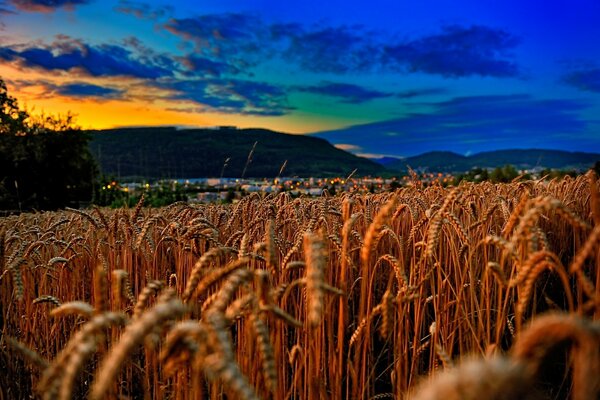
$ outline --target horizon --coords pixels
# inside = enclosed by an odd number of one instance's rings
[[[186,129],[231,125],[241,128],[263,128],[293,134],[315,134],[356,155],[406,157],[433,151],[450,151],[462,155],[505,149],[537,148],[600,153],[600,45],[600,2],[580,0],[567,5],[509,1],[498,4],[463,0],[449,4],[438,0],[411,5],[382,0],[370,3],[333,1],[323,4],[310,1],[291,6],[270,0],[252,2],[210,1],[200,5],[177,1],[5,0],[0,2],[0,75],[23,107],[52,114],[74,112],[84,130],[149,126],[182,126]]]
[[[447,153],[466,158],[470,158],[478,156],[488,153],[511,152],[559,152],[571,154],[589,155],[600,156],[600,151],[575,151],[552,148],[536,147],[519,148],[517,147],[498,148],[493,150],[482,151],[464,154],[448,150],[431,150],[419,153],[403,156],[379,154],[369,155],[371,154],[358,154],[350,152],[334,144],[332,144],[325,138],[320,138],[325,140],[336,148],[362,158],[368,159],[384,166],[387,164],[379,162],[385,159],[394,159],[399,161],[411,158],[417,158],[423,156],[432,154]],[[173,129],[177,131],[183,131],[187,130],[191,131],[206,130],[213,131],[226,130],[243,131],[249,131],[258,130],[271,132],[286,135],[291,135],[288,133],[275,131],[264,128],[256,127],[251,127],[245,128],[234,126],[186,127],[188,126],[172,126],[167,125],[163,126],[130,126],[110,128],[99,130],[92,129],[91,131],[102,133],[107,131],[130,130],[157,129]],[[319,136],[309,134],[303,136]],[[258,139],[256,143],[262,143]]]

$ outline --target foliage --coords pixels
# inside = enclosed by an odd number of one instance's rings
[[[96,166],[88,148],[90,136],[74,125],[74,117],[70,114],[63,116],[43,116],[33,117],[19,108],[17,99],[9,95],[5,82],[0,80],[0,209],[18,210],[39,209],[55,209],[67,206],[77,206],[80,201],[90,202],[96,171]]]
[[[137,205],[143,193],[145,198],[144,205],[151,207],[163,207],[181,201],[186,201],[188,191],[180,185],[173,184],[157,183],[152,185],[148,184],[138,190],[130,191],[128,187],[123,187],[116,181],[114,177],[106,177],[102,176],[93,200],[94,205],[113,208],[118,208],[125,207],[130,208]],[[189,192],[194,194],[194,191]]]
[[[471,182],[481,182],[489,180],[489,174],[486,168],[474,168],[469,171],[465,173],[456,175],[454,179],[454,183],[455,185],[459,184],[463,180]]]
[[[575,177],[578,175],[578,172],[574,170],[559,170],[549,169],[545,169],[541,171],[540,175],[541,177],[545,177],[546,180],[557,178],[562,178],[566,176]]]
[[[27,113],[19,108],[17,100],[8,94],[7,88],[5,82],[0,78],[0,134],[25,134],[25,128],[29,117]]]
[[[490,180],[495,183],[507,183],[518,177],[519,173],[514,166],[510,165],[504,165],[506,166],[496,168],[491,172],[490,176]]]

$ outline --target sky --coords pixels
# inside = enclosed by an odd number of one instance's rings
[[[294,134],[317,134],[345,150],[364,156],[410,156],[433,150],[448,150],[467,155],[481,151],[515,148],[541,148],[600,153],[600,1],[596,0],[481,0],[363,1],[199,0],[195,1],[63,0],[0,0],[0,78],[5,80],[11,93],[31,112],[53,114],[75,113],[82,128],[104,128],[130,126],[159,126],[201,127],[225,125],[266,128]]]

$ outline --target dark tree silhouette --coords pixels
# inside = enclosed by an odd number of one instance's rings
[[[78,206],[80,202],[90,202],[97,169],[88,147],[90,136],[74,125],[74,117],[70,114],[63,116],[47,116],[33,117],[19,107],[17,99],[9,95],[5,82],[0,78],[0,209],[9,210],[55,209],[67,206]]]

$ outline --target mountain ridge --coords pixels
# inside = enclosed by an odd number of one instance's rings
[[[101,168],[103,174],[124,177],[143,177],[157,179],[211,177],[242,177],[245,169],[245,177],[274,177],[278,175],[283,163],[287,161],[283,175],[304,177],[313,176],[339,176],[348,175],[356,168],[359,175],[381,174],[385,169],[377,163],[336,148],[324,139],[310,136],[287,134],[259,128],[239,129],[232,127],[185,129],[170,127],[136,127],[86,131],[91,134],[90,149]],[[256,147],[246,168],[248,157],[255,143]]]
[[[357,169],[356,176],[377,175],[390,175],[407,172],[408,167],[434,172],[462,173],[476,167],[483,168],[495,168],[510,164],[520,169],[530,169],[536,167],[558,169],[587,169],[600,159],[600,154],[546,149],[507,149],[482,152],[466,156],[450,151],[432,151],[406,158],[386,157],[378,160],[363,158],[335,147],[325,139],[310,135],[294,135],[258,128],[240,129],[233,127],[185,129],[173,127],[128,127],[103,130],[88,130],[92,137],[90,149],[101,168],[103,174],[118,177],[141,177],[155,179],[213,177],[241,177],[270,178],[278,176],[283,163],[287,160],[283,176],[345,176]],[[254,143],[257,143],[250,162],[246,167],[247,160]]]
[[[536,167],[558,169],[583,169],[591,167],[596,161],[600,161],[600,153],[569,151],[549,149],[504,149],[481,152],[465,156],[449,151],[433,151],[410,157],[398,158],[394,161],[387,157],[383,165],[391,171],[406,171],[408,165],[412,168],[421,168],[439,172],[464,172],[473,168],[495,168],[510,164],[521,169],[530,169]]]

